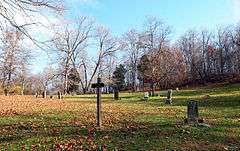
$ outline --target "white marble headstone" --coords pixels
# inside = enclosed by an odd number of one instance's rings
[[[149,98],[149,94],[150,93],[146,92],[145,91],[144,98]]]

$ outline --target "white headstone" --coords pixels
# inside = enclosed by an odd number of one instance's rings
[[[145,91],[144,98],[149,98],[149,94],[150,93],[146,92]]]

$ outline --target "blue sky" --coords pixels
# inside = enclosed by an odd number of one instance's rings
[[[143,23],[146,16],[155,16],[163,20],[167,24],[171,26],[174,32],[175,37],[183,33],[189,29],[213,29],[220,25],[236,24],[240,19],[240,0],[69,0],[68,6],[71,10],[67,13],[67,17],[72,18],[77,15],[81,14],[93,17],[97,22],[104,25],[112,30],[114,34],[120,35],[126,31],[131,28],[136,28],[140,29],[143,27]]]
[[[105,26],[109,28],[115,35],[120,36],[125,32],[132,28],[136,28],[140,30],[143,28],[143,24],[146,16],[155,16],[161,19],[167,24],[172,27],[173,34],[172,35],[173,40],[175,40],[182,34],[186,31],[190,29],[198,30],[201,29],[208,29],[212,30],[222,25],[237,24],[240,20],[240,0],[65,0],[67,3],[67,10],[65,15],[67,19],[73,19],[80,15],[84,15],[92,17],[97,23]],[[35,61],[33,73],[37,73],[41,71],[44,67],[49,66],[49,62],[47,57],[42,57]]]

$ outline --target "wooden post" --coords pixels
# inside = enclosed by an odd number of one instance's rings
[[[98,77],[97,82],[98,83],[92,84],[92,88],[96,88],[97,90],[97,127],[100,128],[101,128],[102,124],[101,108],[101,88],[104,87],[104,83],[101,83],[101,78],[99,78]]]
[[[101,127],[102,123],[101,118],[101,94],[100,87],[98,87],[97,90],[97,126],[100,127]],[[100,82],[101,84],[101,80],[99,77],[97,80],[98,85]]]

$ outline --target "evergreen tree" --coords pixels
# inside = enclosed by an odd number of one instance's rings
[[[148,71],[150,62],[147,55],[143,55],[140,59],[140,61],[137,68],[138,68],[138,76],[139,82],[140,80],[143,84],[147,81],[145,80],[148,80],[146,74]]]
[[[127,71],[126,70],[124,66],[125,65],[120,64],[113,73],[113,85],[115,89],[122,90],[125,88],[125,75]]]
[[[68,74],[69,84],[68,91],[71,92],[77,92],[79,89],[80,76],[78,72],[75,68],[72,68],[70,71],[69,76]]]

